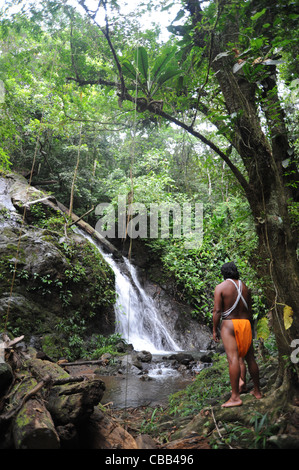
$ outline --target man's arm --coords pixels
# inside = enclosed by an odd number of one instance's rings
[[[253,332],[254,324],[252,308],[252,300],[251,289],[249,289],[248,292],[248,303],[247,301],[248,307],[248,318],[251,324],[252,330]]]
[[[213,319],[213,338],[215,342],[219,342],[219,337],[218,328],[221,316],[222,308],[222,300],[221,289],[219,285],[218,285],[215,290],[214,294],[214,298]]]

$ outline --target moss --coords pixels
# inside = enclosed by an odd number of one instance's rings
[[[58,360],[66,355],[66,349],[68,344],[66,339],[61,336],[63,335],[57,335],[57,333],[52,333],[54,334],[48,334],[44,335],[41,339],[41,345],[43,352],[54,360]]]
[[[93,245],[69,229],[66,237],[64,230],[64,217],[40,205],[30,207],[30,225],[22,226],[22,235],[19,239],[20,229],[13,224],[0,228],[3,241],[0,248],[0,324],[6,322],[9,301],[10,307],[7,328],[15,336],[24,334],[27,342],[33,336],[42,338],[41,343],[46,354],[56,359],[75,349],[79,354],[83,347],[83,338],[94,334],[110,334],[114,332],[115,279],[113,271]],[[9,295],[12,282],[16,258],[17,260],[12,296]]]

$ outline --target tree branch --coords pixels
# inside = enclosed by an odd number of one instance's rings
[[[231,170],[241,185],[247,195],[250,193],[250,187],[247,181],[243,175],[240,171],[232,162],[226,154],[217,146],[211,141],[197,131],[191,126],[186,124],[161,110],[161,111],[157,110],[156,114],[157,114],[166,119],[174,123],[180,127],[186,130],[186,131],[200,140],[209,147],[222,158]]]
[[[160,108],[150,103],[146,109],[154,115],[158,115],[184,129],[189,133],[200,140],[209,147],[222,158],[231,170],[237,179],[247,195],[251,193],[249,184],[244,176],[224,152],[211,141],[195,130],[192,125],[187,125],[181,121],[165,112]],[[104,81],[100,79],[98,82],[92,81],[84,81],[76,79],[71,79],[78,82],[80,86],[87,84],[93,84],[98,83],[116,87],[120,90],[120,101],[128,100],[136,105],[138,100],[129,94],[126,88],[122,72],[122,68],[110,38],[107,12],[106,7],[106,2],[102,1],[106,14],[105,20],[106,24],[105,29],[101,28],[95,21],[95,15],[92,16],[91,13],[86,6],[84,0],[79,1],[79,2],[89,16],[101,30],[105,37],[108,43],[118,70],[120,84]],[[192,3],[195,7],[196,13],[200,13],[201,9],[199,4],[196,1]]]
[[[83,80],[78,77],[77,78],[71,77],[66,77],[66,80],[78,82],[79,86],[90,85],[99,85],[115,87],[119,87],[119,84],[116,82],[110,81],[99,78],[95,80]]]

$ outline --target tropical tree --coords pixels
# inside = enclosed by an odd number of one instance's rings
[[[157,71],[167,66],[160,57],[152,66],[152,80],[148,72],[147,56],[144,49],[139,49],[137,73],[131,62],[120,60],[112,43],[107,10],[109,1],[101,1],[98,5],[106,9],[106,22],[102,30],[108,42],[118,76],[113,85],[118,92],[120,102],[129,101],[135,104],[137,111],[146,112],[176,124],[200,140],[221,157],[231,170],[247,198],[254,218],[259,241],[260,262],[258,267],[261,274],[270,276],[271,282],[268,296],[280,357],[289,356],[292,351],[291,341],[299,337],[299,269],[296,251],[298,242],[298,223],[290,218],[297,211],[299,199],[297,162],[294,151],[293,136],[289,134],[279,91],[280,80],[279,69],[283,61],[288,61],[288,76],[284,86],[289,84],[297,67],[295,59],[298,52],[298,16],[293,10],[293,2],[261,0],[241,2],[231,2],[226,0],[210,1],[206,7],[201,1],[182,1],[181,17],[185,18],[185,24],[170,28],[180,39],[176,60],[177,68],[167,82],[159,83]],[[203,116],[211,122],[227,142],[227,149],[223,150],[216,143],[199,132],[197,125],[199,116]],[[96,81],[100,85],[112,86],[111,81],[100,78]],[[79,85],[89,84],[88,79],[82,80],[78,75],[75,79]],[[85,2],[80,1],[89,16],[96,17],[96,13],[91,14]],[[153,98],[153,90],[159,94],[159,102]],[[282,366],[277,378],[281,381],[284,368]],[[142,96],[132,92],[135,84]],[[284,317],[292,318],[285,328]],[[232,147],[236,150],[238,156],[233,158]],[[167,57],[167,51],[161,56]],[[175,2],[168,2],[169,7]]]
[[[74,85],[72,99],[67,100],[67,111],[73,110],[72,118],[81,120],[89,109],[82,101],[76,87],[90,100],[103,95],[116,114],[114,98],[117,94],[119,106],[124,115],[138,113],[143,122],[147,117],[154,122],[170,122],[183,129],[202,143],[229,168],[251,209],[259,242],[259,254],[257,266],[261,276],[269,276],[268,292],[269,314],[272,319],[279,352],[280,364],[277,385],[281,384],[283,377],[290,378],[284,359],[292,353],[292,340],[299,338],[299,310],[298,219],[299,189],[296,131],[298,127],[290,114],[286,116],[280,90],[298,90],[298,18],[291,0],[273,2],[269,0],[255,0],[240,2],[217,0],[208,2],[181,0],[181,9],[169,29],[173,34],[167,44],[160,46],[136,34],[136,27],[120,19],[117,0],[102,0],[95,2],[95,7],[91,12],[88,1],[77,1],[90,20],[90,24],[78,19],[72,9],[64,3],[51,0],[49,3],[53,16],[59,8],[65,9],[68,20],[69,48],[64,49],[63,73],[59,74],[60,83],[66,86]],[[212,131],[201,131],[201,122],[212,123]],[[176,1],[163,1],[164,8],[171,8]],[[105,15],[101,24],[96,20],[100,11]],[[298,113],[289,100],[288,112]],[[134,42],[130,37],[131,30]]]

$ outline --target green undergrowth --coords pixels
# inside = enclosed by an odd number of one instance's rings
[[[212,366],[202,370],[195,378],[193,382],[184,389],[169,396],[169,413],[172,415],[186,416],[198,413],[202,408],[209,404],[212,399],[216,399],[229,392],[230,390],[230,384],[227,360],[225,356],[215,355],[213,359],[214,362]]]

